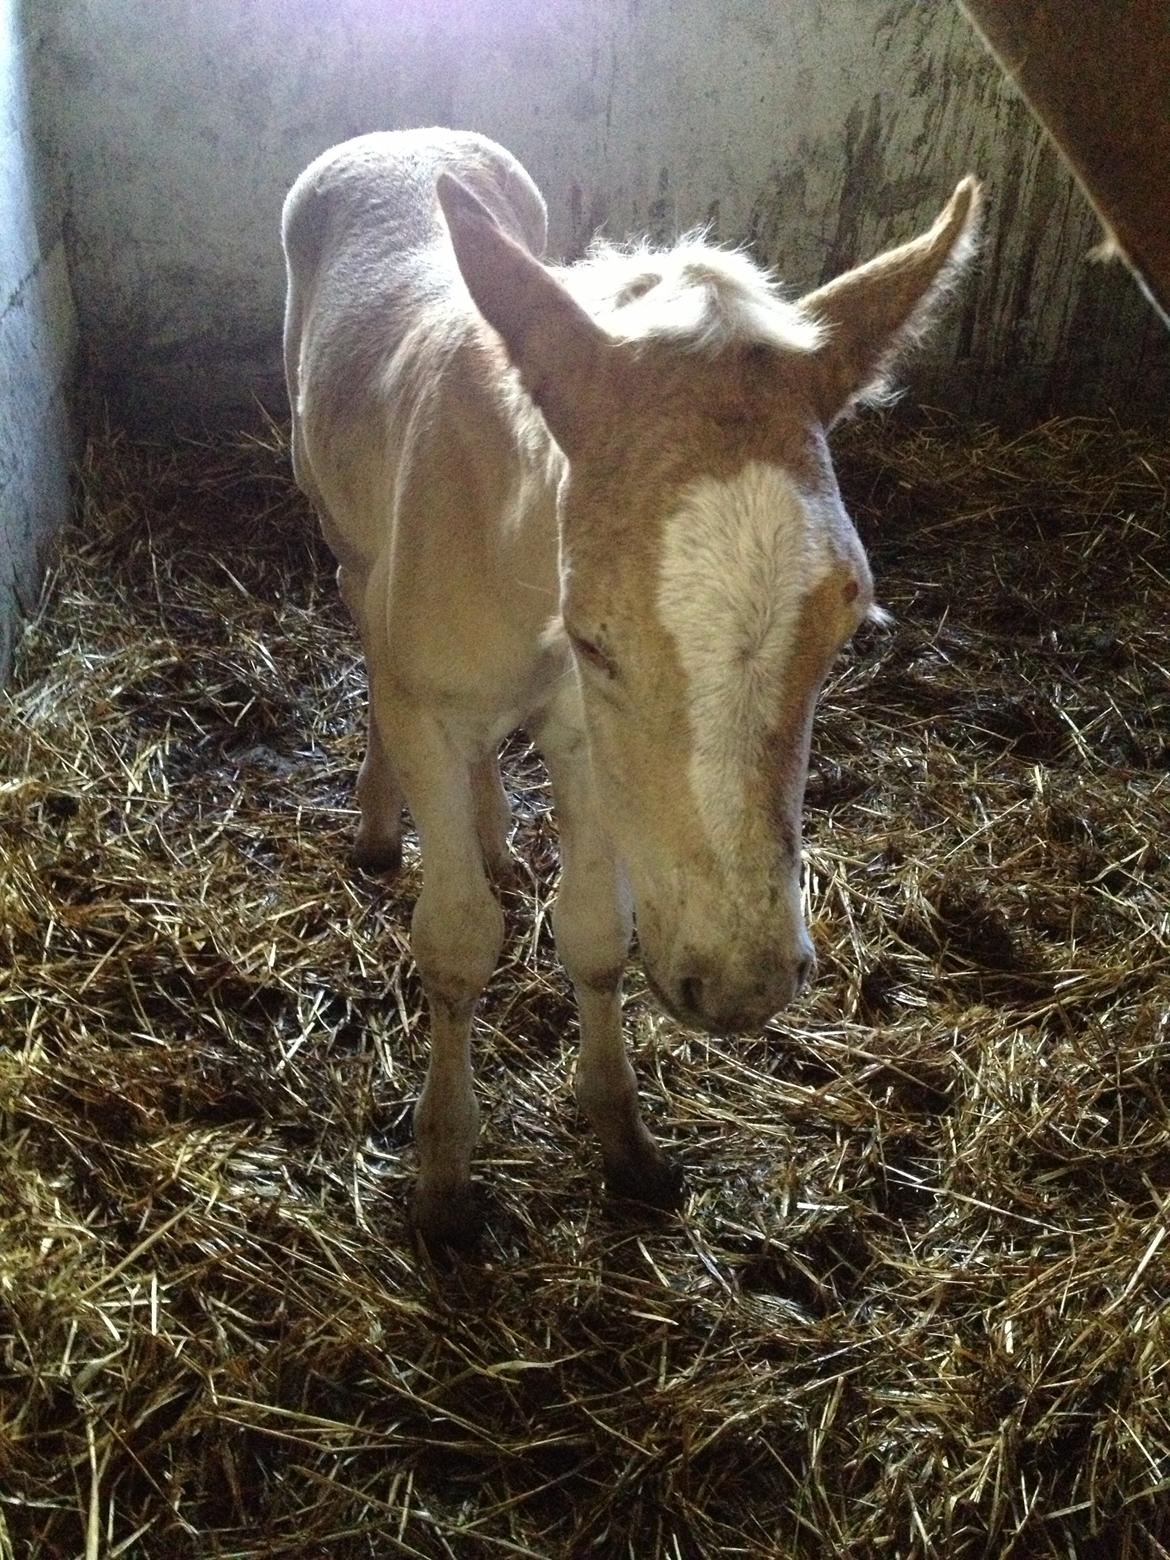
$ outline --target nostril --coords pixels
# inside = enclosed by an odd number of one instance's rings
[[[702,1011],[703,983],[701,978],[694,976],[683,977],[679,984],[679,992],[682,1005],[689,1013],[696,1014]]]
[[[814,967],[814,959],[810,956],[799,960],[796,967],[796,992],[804,991],[812,978]]]

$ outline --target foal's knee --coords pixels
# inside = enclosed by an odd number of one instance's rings
[[[492,976],[504,938],[504,917],[497,901],[481,874],[479,884],[466,886],[458,895],[442,893],[425,882],[412,918],[411,950],[429,998],[455,1008],[474,1002]]]
[[[633,921],[627,908],[618,897],[594,899],[562,888],[553,909],[553,926],[558,955],[574,987],[600,992],[617,991],[627,959]]]

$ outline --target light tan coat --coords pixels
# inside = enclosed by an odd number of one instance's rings
[[[813,962],[799,900],[800,819],[813,705],[834,653],[873,604],[868,565],[835,486],[824,429],[874,384],[969,248],[978,191],[965,180],[931,232],[791,305],[747,258],[688,240],[667,253],[607,250],[568,270],[541,266],[546,208],[527,174],[505,150],[471,133],[438,130],[367,135],[324,154],[294,184],[283,213],[289,284],[285,344],[297,481],[317,505],[365,651],[370,683],[370,742],[359,779],[358,864],[377,871],[397,865],[404,800],[419,831],[424,873],[411,938],[432,1015],[432,1061],[415,1116],[420,1165],[414,1217],[430,1245],[461,1241],[474,1223],[469,1167],[478,1124],[468,1049],[474,1005],[498,958],[503,922],[489,879],[506,863],[508,811],[495,760],[500,738],[522,723],[535,735],[552,776],[563,871],[553,925],[582,1019],[577,1095],[599,1137],[611,1189],[652,1203],[675,1204],[682,1182],[642,1125],[620,1025],[620,981],[636,910],[645,973],[666,1006],[685,1022],[724,1032],[760,1026],[802,986]]]

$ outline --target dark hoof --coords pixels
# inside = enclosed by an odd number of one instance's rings
[[[663,1155],[652,1161],[623,1161],[607,1164],[605,1178],[607,1194],[612,1198],[666,1211],[677,1211],[683,1207],[686,1197],[685,1179],[681,1168]]]
[[[441,1261],[452,1255],[468,1256],[474,1253],[480,1241],[484,1226],[484,1215],[481,1200],[474,1187],[468,1187],[454,1194],[439,1195],[416,1192],[411,1209],[410,1224],[414,1238],[432,1260]]]
[[[383,875],[396,874],[401,870],[403,859],[401,842],[395,841],[379,843],[356,843],[351,853],[351,862],[354,868],[372,875]]]

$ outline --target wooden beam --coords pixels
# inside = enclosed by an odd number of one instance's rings
[[[1070,165],[1106,227],[1107,234],[1143,284],[1150,297],[1170,325],[1170,7],[1165,0],[962,0],[963,7]]]

